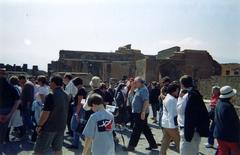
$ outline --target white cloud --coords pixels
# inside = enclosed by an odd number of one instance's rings
[[[24,39],[24,43],[26,46],[30,46],[32,44],[31,40],[27,39]]]
[[[157,46],[163,49],[166,48],[168,48],[174,46],[179,46],[183,49],[206,49],[207,47],[206,43],[200,40],[196,39],[192,37],[186,37],[180,40],[162,40],[157,43]]]

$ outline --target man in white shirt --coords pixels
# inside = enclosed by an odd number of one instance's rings
[[[180,128],[180,154],[183,155],[197,155],[199,152],[199,146],[201,139],[201,137],[205,137],[208,136],[209,130],[209,122],[208,113],[202,98],[202,96],[193,86],[193,82],[192,77],[191,77],[187,75],[183,75],[180,80],[181,86],[181,91],[180,96],[178,99],[177,107],[178,117],[178,124]]]
[[[77,87],[75,87],[72,81],[73,77],[70,73],[66,73],[64,76],[63,83],[64,81],[65,88],[64,90],[67,95],[68,95],[70,103],[69,104],[69,109],[67,123],[68,132],[66,133],[69,134],[71,137],[73,134],[73,133],[71,129],[71,120],[73,113],[73,109],[71,103],[72,105],[73,99],[76,95],[78,91]]]

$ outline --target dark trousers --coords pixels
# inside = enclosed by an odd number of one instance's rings
[[[133,115],[131,106],[129,106],[127,107],[128,117],[128,122],[130,122],[130,128],[133,128],[134,121],[133,120]]]
[[[214,145],[214,139],[213,135],[215,126],[214,117],[215,113],[215,109],[213,108],[212,108],[209,113],[209,117],[211,120],[211,122],[209,130],[208,144]]]
[[[208,144],[209,144],[213,145],[214,143],[214,139],[213,134],[215,126],[215,122],[213,120],[210,126],[209,131]]]
[[[154,138],[150,128],[147,123],[147,119],[148,115],[147,114],[145,120],[141,120],[141,114],[139,113],[135,113],[133,114],[134,126],[133,131],[131,135],[131,137],[129,143],[129,147],[136,147],[140,138],[142,132],[144,134],[150,146],[150,147],[154,147],[156,146],[156,142]]]
[[[157,103],[152,103],[151,106],[153,114],[153,117],[156,118],[157,116]]]
[[[26,135],[27,131],[30,132],[33,130],[34,130],[34,126],[32,118],[32,113],[31,109],[27,108],[23,108],[25,109],[22,109],[21,114],[23,121],[23,126],[19,127],[21,134],[22,135]]]
[[[71,104],[69,104],[69,109],[67,119],[67,125],[68,131],[71,136],[73,135],[73,132],[71,128],[71,122],[73,114],[73,105]]]

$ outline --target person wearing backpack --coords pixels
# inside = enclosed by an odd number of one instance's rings
[[[210,121],[207,109],[203,100],[203,98],[199,91],[194,88],[193,80],[191,76],[187,75],[185,75],[180,78],[181,89],[182,89],[180,94],[181,94],[178,100],[177,106],[178,118],[178,123],[180,130],[180,154],[183,155],[197,155],[199,152],[199,145],[201,141],[201,137],[208,137],[209,133],[209,127]]]

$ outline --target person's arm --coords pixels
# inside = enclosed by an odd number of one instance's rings
[[[42,111],[38,125],[36,130],[39,135],[40,133],[42,129],[42,128],[48,119],[50,114],[50,111]]]
[[[76,112],[78,115],[82,106],[82,103],[81,102],[83,98],[83,96],[78,96],[78,101],[76,109]]]
[[[143,108],[141,114],[141,119],[144,120],[145,120],[147,110],[149,107],[149,102],[147,99],[145,102],[144,100]]]
[[[42,113],[41,113],[40,117],[36,130],[39,135],[43,127],[47,121],[50,115],[50,114],[54,107],[53,98],[52,94],[50,94],[46,96],[46,98]]]
[[[85,143],[82,155],[90,155],[91,151],[91,148],[92,138],[88,137],[85,137]]]
[[[11,118],[13,114],[17,109],[20,103],[20,100],[16,100],[18,101],[15,101],[15,103],[11,110],[2,120],[3,123],[7,121]]]
[[[176,127],[174,121],[174,117],[177,116],[177,112],[176,105],[177,100],[173,99],[172,99],[168,101],[166,105],[166,107],[168,111],[168,115],[170,122],[170,126],[171,128],[175,128]]]

